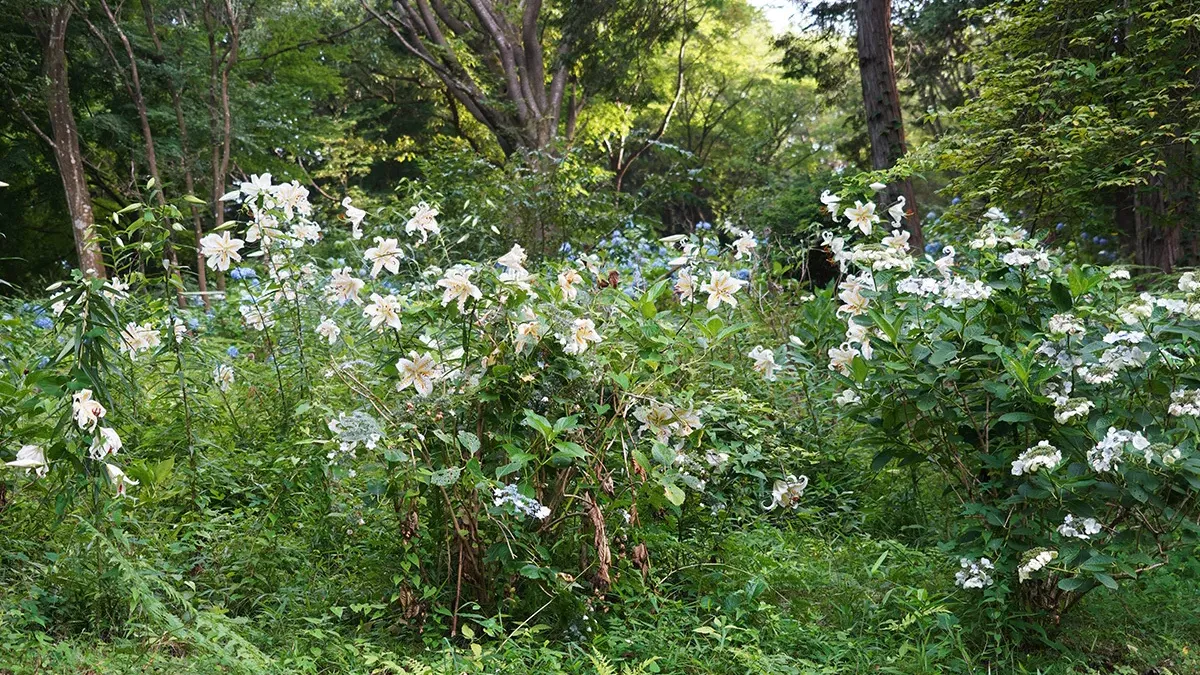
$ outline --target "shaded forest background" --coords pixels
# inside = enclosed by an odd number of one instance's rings
[[[1086,257],[1170,270],[1197,259],[1195,179],[1200,125],[1198,3],[1183,0],[1079,1],[928,0],[796,2],[792,31],[782,34],[746,0],[587,0],[511,3],[489,0],[326,1],[274,4],[229,0],[9,0],[0,21],[0,110],[0,231],[4,235],[0,277],[19,287],[61,277],[85,255],[70,224],[103,223],[126,203],[168,201],[180,205],[188,220],[176,226],[175,253],[202,288],[211,283],[196,257],[196,240],[232,215],[218,199],[236,181],[264,172],[310,185],[334,206],[346,195],[380,215],[416,194],[442,204],[444,212],[477,219],[482,234],[494,227],[546,253],[630,226],[666,234],[723,218],[794,243],[814,242],[820,188],[859,170],[891,169],[880,176],[907,204],[929,243],[961,234],[965,216],[997,204],[1021,224]]]

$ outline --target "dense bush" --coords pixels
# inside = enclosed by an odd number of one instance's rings
[[[1007,227],[1005,215],[993,208],[964,251],[948,248],[923,261],[907,254],[907,233],[880,222],[872,202],[841,210],[858,242],[851,247],[839,236],[831,241],[847,275],[839,284],[840,313],[847,318],[845,342],[829,350],[829,366],[847,387],[837,399],[872,429],[861,440],[878,451],[874,465],[928,463],[962,510],[952,515],[948,548],[962,556],[959,586],[983,591],[993,621],[1008,618],[1013,596],[1056,622],[1085,594],[1100,585],[1116,590],[1120,583],[1170,563],[1174,548],[1196,544],[1196,492],[1200,487],[1200,460],[1195,453],[1197,397],[1194,377],[1200,286],[1191,272],[1178,278],[1178,292],[1155,296],[1131,291],[1125,269],[1063,264],[1024,231]],[[899,228],[903,215],[893,208],[891,226]]]

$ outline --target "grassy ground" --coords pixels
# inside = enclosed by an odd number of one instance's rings
[[[3,589],[0,637],[0,673],[133,673],[183,675],[218,673],[601,673],[613,672],[692,673],[1200,673],[1200,614],[1194,610],[1200,563],[1188,564],[1171,576],[1159,575],[1118,596],[1103,590],[1088,597],[1058,629],[1018,647],[997,634],[953,588],[943,554],[861,537],[832,540],[764,526],[716,541],[674,545],[664,533],[660,561],[644,588],[628,591],[622,602],[581,608],[575,617],[549,627],[534,619],[521,625],[498,618],[473,617],[467,638],[453,641],[431,635],[396,634],[378,622],[354,621],[306,606],[303,612],[267,603],[254,619],[233,619],[194,608],[186,598],[171,598],[170,579],[127,568],[126,588],[140,618],[122,636],[103,636],[88,631],[65,634],[31,620],[32,587]],[[321,596],[338,584],[336,578],[307,578],[300,572],[301,587]],[[330,608],[346,599],[328,598]]]

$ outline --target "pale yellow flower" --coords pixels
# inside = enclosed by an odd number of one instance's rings
[[[708,300],[706,305],[709,310],[716,310],[722,301],[736,308],[737,300],[734,296],[747,282],[733,277],[729,272],[714,270],[711,275],[710,281],[702,285],[701,290],[708,294]]]
[[[441,377],[441,370],[430,354],[418,355],[415,351],[410,353],[409,358],[400,358],[396,364],[401,379],[396,389],[401,391],[412,385],[420,396],[428,396],[432,393],[434,381]]]

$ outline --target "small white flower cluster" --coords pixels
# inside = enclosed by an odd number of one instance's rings
[[[1039,270],[1044,272],[1049,270],[1051,266],[1048,254],[1044,250],[1036,249],[1019,248],[1014,249],[1002,256],[1002,260],[1004,263],[1014,267],[1027,267],[1035,265]]]
[[[1060,424],[1066,424],[1071,420],[1077,417],[1086,420],[1089,412],[1095,407],[1093,402],[1085,398],[1079,397],[1064,399],[1060,398],[1056,403],[1056,407],[1054,415],[1056,421]]]
[[[1111,471],[1122,460],[1125,446],[1130,443],[1138,452],[1145,452],[1150,446],[1150,442],[1142,433],[1120,430],[1110,426],[1105,436],[1096,446],[1088,451],[1087,460],[1090,466],[1097,472]]]
[[[938,295],[937,303],[944,307],[961,307],[965,302],[986,300],[991,297],[993,289],[980,280],[969,281],[962,277],[949,276],[948,268],[942,279],[918,276],[911,277],[898,281],[896,288],[898,293],[927,298]]]
[[[551,513],[549,508],[541,504],[535,499],[521,495],[516,484],[508,484],[501,488],[496,488],[493,493],[494,505],[498,507],[511,506],[516,513],[522,515],[544,521]]]
[[[1042,440],[1038,444],[1027,449],[1017,459],[1012,462],[1011,473],[1015,476],[1020,476],[1029,473],[1036,473],[1041,467],[1051,471],[1062,462],[1062,455],[1060,451],[1046,440]]]
[[[1169,406],[1169,415],[1180,417],[1184,416],[1200,418],[1200,389],[1188,389],[1185,387],[1172,392],[1170,396],[1171,402]]]
[[[1142,293],[1137,301],[1124,306],[1117,310],[1117,315],[1120,320],[1126,324],[1131,325],[1136,325],[1151,317],[1156,303],[1154,297],[1147,293]]]
[[[383,436],[382,430],[377,420],[367,413],[360,411],[356,411],[349,414],[339,413],[337,418],[328,420],[327,425],[330,432],[334,434],[339,442],[339,450],[351,458],[355,458],[355,450],[361,442],[367,449],[374,449]],[[326,457],[332,461],[337,457],[336,453],[332,451]]]
[[[1019,581],[1023,582],[1030,579],[1033,574],[1044,568],[1052,561],[1058,557],[1058,552],[1053,550],[1043,549],[1035,549],[1026,553],[1023,557],[1023,562],[1018,568]]]
[[[959,560],[961,568],[955,575],[955,584],[964,589],[982,589],[994,584],[993,576],[994,566],[991,560],[985,557],[975,560],[963,557]]]
[[[1014,229],[1007,227],[1009,219],[1003,212],[993,206],[983,215],[989,222],[981,228],[977,237],[970,242],[970,247],[974,250],[988,250],[997,248],[1001,243],[1011,246],[1021,246],[1027,239],[1027,233],[1021,229]],[[1006,264],[1015,264],[1005,260]],[[1037,257],[1029,262],[1035,262]]]
[[[271,309],[264,303],[243,304],[239,306],[239,311],[248,327],[254,330],[263,331],[267,328],[274,325],[275,321]]]
[[[847,389],[840,393],[835,399],[838,405],[844,407],[861,404],[862,399],[858,392],[852,389]]]
[[[1057,529],[1058,533],[1064,537],[1087,540],[1101,532],[1102,528],[1098,521],[1094,518],[1077,519],[1073,514],[1066,514],[1064,521]]]
[[[956,277],[943,284],[941,304],[946,307],[958,307],[967,301],[977,301],[990,299],[992,292],[992,288],[980,280],[968,281],[962,277]]]
[[[1069,313],[1060,313],[1052,316],[1048,323],[1048,327],[1050,334],[1058,336],[1079,335],[1086,333],[1086,327],[1083,320]]]

